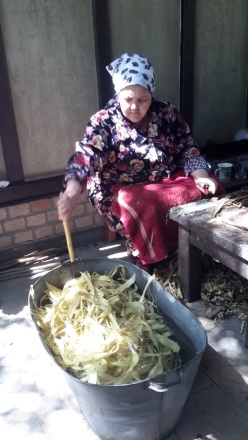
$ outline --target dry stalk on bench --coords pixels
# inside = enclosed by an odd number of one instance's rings
[[[235,191],[237,192],[232,192],[228,194],[218,202],[218,205],[212,215],[212,218],[214,218],[219,214],[221,210],[228,208],[237,208],[248,207],[248,191]]]

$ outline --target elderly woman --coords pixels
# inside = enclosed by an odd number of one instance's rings
[[[61,220],[68,219],[76,208],[80,194],[88,185],[89,199],[98,212],[105,217],[109,228],[124,236],[130,253],[135,257],[133,261],[142,267],[165,259],[171,251],[177,247],[177,227],[168,214],[171,207],[219,194],[224,193],[224,189],[214,176],[209,176],[208,165],[200,153],[182,116],[170,102],[157,100],[153,96],[155,85],[154,71],[148,59],[135,54],[126,53],[106,67],[111,74],[116,94],[105,107],[90,118],[82,140],[76,144],[76,151],[69,160],[66,169],[64,181],[65,190],[58,202],[58,215]]]

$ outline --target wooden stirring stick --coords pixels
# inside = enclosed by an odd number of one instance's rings
[[[63,223],[66,238],[67,246],[71,263],[75,261],[75,256],[72,242],[71,237],[70,229],[69,228],[69,224],[68,220],[64,220]]]

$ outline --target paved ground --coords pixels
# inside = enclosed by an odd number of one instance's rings
[[[61,372],[43,348],[30,317],[28,303],[29,288],[36,280],[35,276],[27,276],[0,282],[0,439],[60,440],[66,439],[99,440],[98,436],[93,433],[84,417],[75,398],[67,384]],[[223,440],[248,440],[248,351],[244,347],[244,335],[240,335],[240,322],[236,319],[223,322],[217,326],[205,316],[205,307],[199,301],[188,305],[191,310],[200,320],[206,329],[208,337],[208,345],[178,425],[168,440],[191,440],[200,439]],[[76,248],[75,253],[79,258],[116,258],[127,259],[122,241],[113,243],[100,242],[85,248]]]

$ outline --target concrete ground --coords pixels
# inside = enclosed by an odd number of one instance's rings
[[[0,433],[1,439],[59,440],[66,439],[98,440],[99,438],[90,428],[73,394],[60,370],[42,346],[30,316],[28,302],[29,287],[43,274],[35,275],[30,274],[24,277],[14,278],[0,282]],[[216,324],[205,317],[205,308],[201,300],[187,305],[193,314],[197,316],[207,331],[208,345],[178,424],[167,440],[193,440],[197,439],[226,440],[248,440],[248,350],[244,348],[244,334],[240,335],[240,322],[236,317]],[[84,247],[75,249],[76,256],[83,259],[100,258],[114,258],[128,260],[123,241],[117,241],[113,243],[103,241]],[[59,264],[63,256],[52,259]]]

